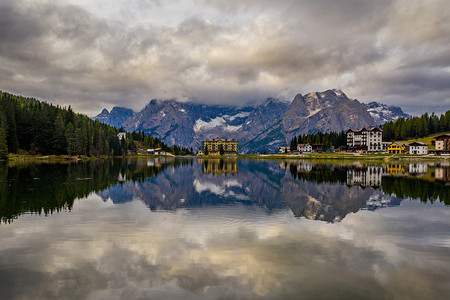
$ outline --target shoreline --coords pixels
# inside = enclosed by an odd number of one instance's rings
[[[418,160],[422,161],[426,160],[435,161],[447,161],[450,157],[450,156],[441,156],[419,155],[412,155],[404,154],[398,155],[394,154],[360,154],[338,153],[315,153],[317,154],[301,155],[245,155],[246,158],[277,160],[284,160],[288,159],[293,160],[333,160],[356,161],[413,161]]]
[[[258,155],[252,154],[241,154],[234,156],[222,156],[218,155],[194,156],[157,155],[139,154],[120,156],[80,156],[58,155],[9,155],[8,158],[2,161],[17,162],[69,162],[84,161],[102,159],[138,158],[180,158],[213,159],[247,159],[270,160],[331,160],[354,161],[376,161],[380,162],[397,161],[448,161],[450,156],[413,155],[403,154],[398,155],[386,154],[361,154],[339,153],[314,153],[316,154],[300,155],[263,154]]]
[[[109,159],[130,158],[139,158],[168,157],[174,157],[176,156],[152,155],[136,155],[114,156],[81,156],[59,155],[21,155],[9,154],[8,159],[4,159],[0,160],[0,161],[11,162],[34,162],[32,161],[41,162],[67,162],[84,161],[102,159]]]

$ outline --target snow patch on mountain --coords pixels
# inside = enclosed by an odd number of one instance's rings
[[[229,125],[227,125],[224,129],[226,130],[224,131],[235,132],[241,129],[242,127],[242,125],[235,126]]]
[[[229,121],[233,121],[237,118],[244,118],[249,116],[250,114],[250,112],[241,112],[237,114],[232,116],[228,115],[224,115],[223,118],[229,120]]]
[[[219,126],[223,126],[227,123],[226,122],[223,117],[217,117],[213,119],[212,119],[208,122],[203,121],[201,118],[197,120],[196,121],[193,128],[195,132],[198,132],[202,130],[209,130]]]
[[[390,106],[381,103],[373,102],[368,103],[370,104],[366,104],[367,110],[377,125],[383,124],[390,121],[394,121],[400,118],[412,118],[409,114],[404,113],[400,107]]]
[[[213,129],[217,127],[221,127],[224,130],[230,132],[235,132],[241,129],[243,125],[232,126],[234,125],[228,125],[225,119],[226,118],[231,117],[226,115],[225,116],[219,117],[214,118],[207,122],[202,120],[201,118],[197,120],[196,121],[193,127],[193,129],[196,133],[200,131],[207,131]],[[237,115],[244,114],[245,113],[241,113]],[[234,121],[234,118],[230,119]],[[236,116],[231,116],[234,117]]]
[[[339,89],[333,89],[333,92],[339,97],[343,96],[345,94]]]

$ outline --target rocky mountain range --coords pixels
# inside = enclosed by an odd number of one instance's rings
[[[110,113],[107,109],[103,109],[101,113],[98,115],[92,118],[93,120],[97,120],[101,122],[115,127],[120,128],[125,121],[129,119],[135,115],[135,112],[131,109],[126,108],[122,107],[114,107]]]
[[[140,130],[153,135],[170,145],[175,144],[196,149],[201,148],[201,141],[217,137],[239,140],[240,151],[246,153],[266,151],[275,151],[278,147],[286,145],[295,135],[319,132],[344,131],[350,128],[358,128],[379,125],[391,120],[395,120],[399,117],[409,117],[398,107],[391,107],[375,102],[366,105],[356,100],[350,99],[340,90],[334,89],[321,92],[315,92],[304,95],[297,94],[291,103],[279,99],[269,98],[262,105],[241,107],[235,106],[205,105],[192,103],[184,103],[173,100],[152,100],[139,113],[134,113],[131,109],[115,107],[109,112],[105,109],[93,119],[118,127],[124,127],[127,131]]]

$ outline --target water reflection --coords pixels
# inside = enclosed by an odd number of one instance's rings
[[[448,175],[449,166],[438,164],[401,165],[405,172],[390,173],[390,165],[350,164],[318,164],[302,161],[268,161],[232,160],[220,162],[203,160],[177,160],[165,158],[145,160],[103,160],[65,164],[0,165],[0,210],[4,221],[24,215],[10,224],[1,224],[0,231],[0,296],[6,299],[299,299],[335,298],[347,299],[445,299],[450,292],[447,282],[450,273],[449,248],[450,217]],[[47,218],[24,213],[49,213],[69,209],[70,213],[57,213]],[[403,201],[410,198],[423,200],[419,201]],[[396,209],[377,209],[391,206]],[[326,221],[313,222],[308,219]]]
[[[203,168],[203,172],[206,173],[218,175],[225,174],[237,174],[238,172],[238,159],[236,158],[230,158],[228,159],[199,159],[199,160],[202,164]]]
[[[48,214],[56,211],[72,209],[74,199],[85,197],[94,191],[105,201],[111,199],[113,203],[125,203],[139,198],[152,210],[173,210],[190,207],[200,207],[206,205],[228,204],[236,202],[261,206],[269,213],[274,210],[290,209],[296,217],[333,222],[341,220],[349,213],[364,209],[373,210],[380,207],[397,206],[405,198],[419,199],[424,202],[443,201],[448,205],[450,201],[449,189],[450,169],[449,165],[420,163],[402,164],[372,165],[360,163],[346,164],[319,164],[306,161],[260,162],[250,160],[222,159],[179,160],[168,158],[158,158],[145,160],[102,160],[63,164],[18,164],[9,167],[5,164],[0,165],[0,213],[3,221],[8,221],[25,212]]]

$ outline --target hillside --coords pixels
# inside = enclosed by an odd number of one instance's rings
[[[436,137],[445,134],[450,134],[450,132],[440,132],[442,133],[437,133],[415,139],[410,139],[398,141],[399,142],[411,143],[414,142],[422,142],[428,144],[428,149],[430,150],[434,150],[436,146],[432,145],[432,141],[435,140]]]
[[[70,106],[62,108],[36,99],[13,95],[5,92],[0,92],[0,159],[5,158],[11,153],[21,153],[47,155],[61,155],[106,156],[121,155],[129,150],[136,150],[136,140],[140,142],[147,147],[160,147],[167,151],[188,153],[188,150],[176,146],[170,148],[163,142],[153,136],[135,132],[127,133],[127,139],[119,140],[117,135],[119,130],[112,126],[91,119],[85,115],[75,113]]]

